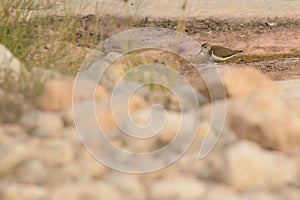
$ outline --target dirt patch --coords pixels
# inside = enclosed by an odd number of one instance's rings
[[[278,18],[255,19],[246,21],[242,19],[213,19],[209,18],[200,20],[194,19],[184,21],[168,20],[151,20],[147,18],[138,19],[114,17],[110,16],[100,17],[93,15],[89,15],[82,17],[80,16],[76,17],[76,27],[73,33],[74,41],[74,46],[92,49],[106,38],[118,33],[132,28],[145,27],[157,27],[173,29],[187,34],[200,43],[204,42],[208,42],[212,44],[224,46],[235,49],[244,49],[243,53],[223,63],[237,66],[252,66],[260,70],[274,80],[281,80],[299,77],[300,59],[300,20],[294,19]],[[47,20],[53,24],[53,21],[60,22],[60,17],[51,16],[53,19]],[[188,72],[183,73],[192,74]]]

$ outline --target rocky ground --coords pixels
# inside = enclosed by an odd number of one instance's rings
[[[124,24],[121,16],[103,18],[99,26],[95,15],[79,16],[78,27],[75,31],[78,38],[76,44],[69,44],[77,49],[71,53],[73,58],[92,48],[87,45],[98,27],[106,37],[132,27],[162,27],[174,29],[182,26],[182,31],[200,43],[206,42],[244,50],[242,54],[230,60],[215,65],[223,80],[222,84],[209,75],[209,68],[201,72],[207,76],[214,91],[209,90],[203,79],[191,64],[175,55],[156,50],[127,55],[113,62],[98,86],[92,80],[80,80],[81,89],[73,93],[75,77],[33,67],[29,70],[3,46],[0,44],[0,159],[0,200],[58,200],[65,199],[76,200],[89,199],[93,200],[106,199],[147,199],[264,200],[298,200],[300,196],[300,54],[299,46],[300,40],[299,20],[294,17],[300,9],[297,9],[297,0],[280,10],[282,1],[278,0],[264,13],[258,11],[252,14],[261,18],[254,18],[248,13],[246,19],[238,19],[229,17],[225,20],[213,19],[204,14],[203,19],[179,21],[163,19],[168,12],[151,19],[146,17],[129,19]],[[122,115],[116,116],[110,105],[111,88],[126,71],[144,63],[165,64],[174,68],[195,88],[198,103],[197,107],[192,107],[183,99],[177,99],[163,88],[147,87],[133,95],[128,104],[128,109],[134,121],[144,127],[149,121],[149,108],[157,102],[166,108],[166,123],[159,135],[148,140],[142,139],[133,139],[125,135],[120,127],[125,127],[138,135],[143,133],[131,128],[130,120]],[[110,168],[97,160],[94,155],[107,154],[109,159],[123,161],[127,158],[105,150],[107,144],[91,133],[97,130],[92,119],[96,118],[99,125],[113,144],[122,149],[138,153],[150,152],[169,145],[175,137],[183,116],[189,120],[181,125],[186,136],[181,138],[183,142],[188,138],[193,122],[199,123],[195,130],[195,141],[182,157],[171,165],[155,172],[138,174],[123,173]],[[199,159],[200,146],[206,141],[217,141],[219,125],[211,116],[218,118],[225,117],[225,124],[218,142],[212,152],[204,159]],[[121,53],[117,44],[110,44],[109,48],[94,51],[97,58],[104,58],[105,65]],[[40,95],[32,100],[32,95],[18,93],[17,88],[25,88],[29,91],[40,91]],[[136,167],[143,166],[148,167],[154,164],[157,158],[151,158],[149,163],[143,163],[139,160],[130,160]],[[196,51],[187,43],[182,46],[187,49],[192,60],[203,63],[193,56]],[[235,11],[235,1],[231,1],[227,9],[223,9],[229,14]],[[187,89],[178,85],[171,86],[182,94],[186,94]],[[154,119],[158,119],[162,114],[161,109],[151,113]],[[156,39],[157,44],[168,42],[162,35]],[[168,162],[168,154],[163,154],[159,158],[161,162]],[[50,0],[44,8],[54,8],[62,4],[53,5]],[[122,114],[123,101],[118,103],[117,109]],[[78,123],[83,126],[85,131],[78,134]],[[88,110],[88,105],[95,105],[95,113]],[[172,155],[178,153],[176,148],[170,150]],[[175,145],[180,149],[184,143],[179,142]],[[222,96],[222,89],[225,89],[226,97]],[[116,117],[120,119],[121,125],[116,123]],[[271,15],[278,10],[277,18]],[[184,109],[180,112],[179,101]],[[222,15],[218,9],[215,16]],[[212,7],[212,3],[201,9]],[[117,12],[120,8],[106,12]],[[65,63],[60,63],[55,67],[60,67]],[[239,12],[245,12],[244,6]],[[86,149],[93,150],[92,155]]]

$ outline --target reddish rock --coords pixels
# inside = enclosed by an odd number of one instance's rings
[[[279,93],[278,88],[276,83],[268,78],[257,70],[253,68],[228,68],[226,67],[221,71],[227,96],[229,97],[236,98],[245,97],[257,92],[258,91],[263,91],[275,97],[279,95]]]
[[[258,92],[250,97],[243,99],[231,101],[228,102],[228,125],[242,138],[249,139],[255,141],[264,147],[279,150],[287,153],[292,151],[299,146],[300,140],[300,119],[299,119],[296,111],[290,106],[276,98],[267,95],[263,92]]]
[[[98,99],[106,95],[105,89],[100,86],[94,85],[96,84],[88,80],[84,81],[82,80],[78,86],[83,88],[77,88],[73,96],[73,88],[74,78],[65,78],[63,79],[54,79],[46,81],[43,90],[42,95],[39,97],[38,102],[39,107],[44,110],[56,111],[66,107],[68,107],[72,104],[72,100],[77,101],[87,99],[92,99],[94,98]],[[95,93],[92,92],[95,90]]]

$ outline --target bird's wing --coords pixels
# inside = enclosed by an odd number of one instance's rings
[[[218,48],[214,48],[214,55],[218,55],[222,57],[229,57],[237,53],[237,52],[228,48],[223,47],[219,46],[214,46]]]

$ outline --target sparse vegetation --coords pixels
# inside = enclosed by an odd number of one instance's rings
[[[0,43],[4,45],[19,59],[24,63],[27,69],[31,69],[32,67],[36,67],[55,70],[65,74],[75,74],[79,66],[86,54],[86,52],[81,52],[80,56],[72,56],[72,52],[76,51],[76,40],[78,36],[77,34],[76,27],[77,23],[75,18],[66,16],[66,17],[47,16],[39,10],[39,5],[33,0],[1,0],[0,15],[1,19],[0,24]]]

